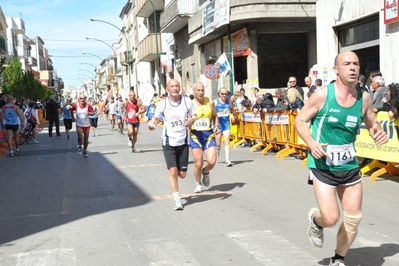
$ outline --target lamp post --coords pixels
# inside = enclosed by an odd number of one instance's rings
[[[88,40],[93,40],[101,42],[105,44],[109,47],[110,47],[113,53],[114,57],[114,58],[111,59],[114,61],[114,73],[116,77],[117,65],[117,56],[116,52],[112,46],[106,42],[102,40],[90,37],[86,37],[88,36],[84,37]],[[129,84],[129,90],[130,88],[130,82]],[[130,80],[130,77],[129,78]]]
[[[83,52],[81,53],[83,54],[87,55],[85,54],[93,56],[99,58],[102,62],[103,59],[96,55],[91,53]]]
[[[92,66],[96,69],[98,67],[94,65],[86,62],[81,62],[81,64],[87,64]]]
[[[121,34],[125,37],[127,49],[127,57],[128,69],[128,73],[129,91],[131,88],[131,72],[130,55],[130,47],[128,37],[126,36],[126,32],[122,30],[122,29],[111,23],[103,20],[92,18],[90,18],[91,21],[96,22],[102,22],[112,26],[119,30]],[[138,93],[137,91],[137,87],[136,89],[136,93]]]
[[[154,29],[156,40],[156,65],[158,80],[158,94],[161,95],[161,88],[160,71],[160,61],[158,47],[158,38],[157,27],[156,12],[155,7],[152,1],[153,0],[150,0],[150,2],[152,6],[154,14]]]
[[[79,70],[87,71],[88,72],[92,74],[92,72],[86,69],[79,68]],[[94,74],[92,78],[95,78],[95,76]]]

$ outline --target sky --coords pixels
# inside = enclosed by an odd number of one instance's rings
[[[102,40],[111,45],[118,42],[120,32],[114,27],[105,23],[99,22],[91,22],[90,17],[95,18],[109,22],[120,28],[122,27],[122,22],[119,16],[122,9],[128,0],[23,0],[1,0],[0,5],[5,17],[21,17],[25,23],[25,35],[29,38],[33,38],[37,35],[45,42],[44,46],[52,56],[53,67],[57,71],[57,75],[63,79],[65,87],[72,86],[80,86],[86,80],[94,75],[94,66],[98,66],[101,62],[99,58],[106,58],[114,53],[109,46],[99,41],[91,40],[86,40],[85,36]],[[89,55],[84,55],[83,52],[94,54],[99,57]]]

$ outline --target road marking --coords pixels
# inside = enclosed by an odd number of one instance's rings
[[[77,265],[75,253],[74,249],[59,248],[61,249],[38,250],[40,251],[25,252],[12,255],[17,257],[16,266],[48,266],[59,265],[72,266]]]
[[[283,237],[270,231],[245,231],[241,232],[231,232],[226,235],[247,252],[264,265],[273,266],[284,266],[288,265],[293,266],[308,265],[310,261],[317,261],[317,259],[313,257],[308,253],[303,251]]]
[[[173,238],[162,238],[160,239],[153,239],[138,241],[136,240],[127,242],[127,245],[131,254],[133,258],[131,265],[149,265],[153,266],[176,265],[186,265],[195,266],[201,264],[192,256],[190,252],[186,250],[181,242]]]
[[[224,196],[230,196],[234,193],[230,192],[204,192],[204,193],[184,194],[180,194],[181,199],[184,200],[185,198],[198,197],[205,197]],[[132,202],[138,202],[145,201],[149,198],[153,200],[158,200],[173,199],[173,195],[172,194],[168,194],[166,195],[156,195],[144,197],[133,197],[125,198],[125,200]]]
[[[154,167],[163,166],[166,164],[140,164],[138,165],[133,165],[121,166],[117,166],[114,168],[119,169],[131,168],[142,167]]]
[[[57,213],[53,213],[35,214],[23,216],[18,216],[10,217],[0,218],[0,221],[10,220],[17,219],[22,219],[38,217],[52,216],[57,215],[64,215],[69,213],[67,212],[61,212]]]

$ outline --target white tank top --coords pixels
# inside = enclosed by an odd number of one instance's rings
[[[81,127],[90,127],[90,125],[89,116],[87,115],[88,109],[88,104],[83,108],[81,108],[79,103],[75,106],[77,106],[76,115],[76,126]]]

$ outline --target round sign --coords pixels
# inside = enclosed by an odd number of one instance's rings
[[[211,64],[207,65],[206,65],[204,69],[204,73],[207,78],[212,80],[216,78],[218,74],[218,68],[215,66]]]

